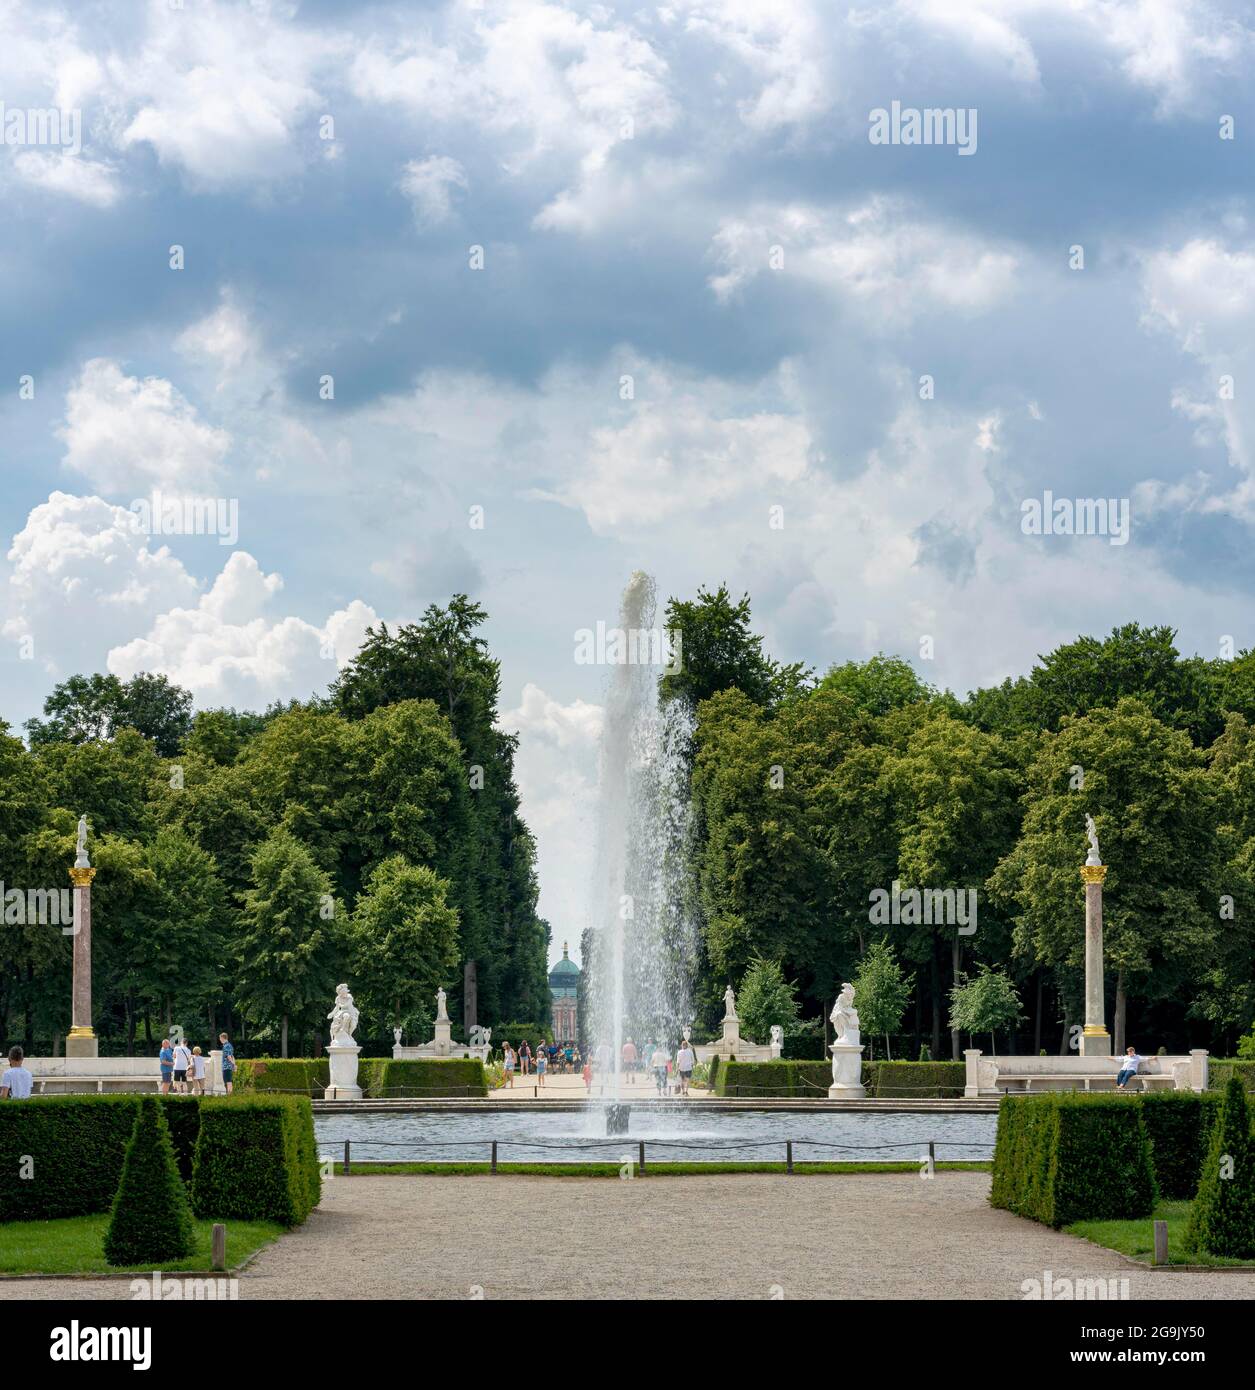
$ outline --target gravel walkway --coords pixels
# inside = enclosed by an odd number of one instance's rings
[[[1018,1299],[1028,1278],[1128,1278],[1131,1298],[1255,1298],[1255,1272],[1178,1273],[1145,1271],[1082,1241],[989,1208],[985,1173],[941,1173],[931,1180],[895,1175],[720,1175],[632,1180],[525,1177],[338,1177],[325,1186],[324,1201],[305,1226],[261,1253],[240,1277],[240,1298],[494,1298],[544,1288],[548,1296],[599,1298],[867,1298]],[[112,1280],[0,1281],[0,1298],[127,1297],[127,1282]]]

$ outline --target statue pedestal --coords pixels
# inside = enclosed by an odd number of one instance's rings
[[[835,1043],[829,1046],[834,1058],[833,1073],[834,1080],[828,1091],[829,1099],[862,1099],[866,1093],[861,1081],[861,1074],[863,1046],[840,1043]]]
[[[330,1083],[325,1089],[324,1098],[328,1100],[357,1100],[363,1098],[363,1092],[357,1084],[359,1046],[333,1046],[327,1049],[330,1073]]]
[[[450,1055],[453,1049],[451,1033],[452,1024],[450,1019],[436,1019],[434,1026],[434,1034],[431,1046],[436,1056],[441,1057],[446,1057]]]
[[[730,1019],[725,1017],[722,1021],[722,1034],[720,1042],[720,1048],[729,1051],[735,1051],[743,1045],[740,1034],[740,1021],[736,1018]]]

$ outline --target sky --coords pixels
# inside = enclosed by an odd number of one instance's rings
[[[1254,646],[1255,272],[1253,20],[1248,6],[1192,0],[771,0],[677,0],[672,5],[499,3],[0,3],[0,227],[0,717],[17,727],[71,673],[163,671],[205,706],[253,707],[323,691],[375,621],[404,622],[464,591],[488,609],[487,636],[502,665],[502,725],[520,733],[518,776],[557,957],[585,924],[605,668],[578,662],[576,632],[613,621],[632,571],[653,573],[662,598],[720,584],[748,594],[771,655],[817,668],[886,651],[958,693],[1020,673],[1058,643],[1129,621],[1172,625],[1185,653]],[[1128,535],[1025,534],[1025,503],[1046,495],[1127,505]],[[974,141],[874,143],[875,115],[898,109],[964,111]],[[153,497],[213,499],[223,525],[186,534],[135,524]]]

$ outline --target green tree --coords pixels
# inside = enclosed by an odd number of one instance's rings
[[[820,688],[834,691],[848,697],[858,709],[872,716],[880,716],[907,705],[925,703],[937,697],[936,689],[920,679],[908,662],[898,657],[888,657],[881,653],[864,662],[850,661],[831,667],[820,683]]]
[[[870,1037],[880,1035],[884,1037],[886,1059],[891,1057],[890,1035],[898,1031],[911,993],[910,982],[901,970],[892,947],[886,939],[872,944],[861,961],[853,982],[861,1029]]]
[[[411,865],[398,855],[381,861],[373,868],[349,922],[349,943],[355,984],[360,985],[364,1009],[389,1026],[408,1026],[415,1014],[425,1014],[436,989],[449,982],[449,972],[458,961],[458,914],[447,902],[448,884],[429,868]]]
[[[777,1025],[787,1030],[796,1025],[799,1015],[796,986],[787,980],[778,961],[759,959],[752,960],[743,978],[737,1000],[738,1015],[749,1036],[765,1043],[769,1036],[771,1027]]]
[[[951,1006],[950,1025],[952,1030],[969,1034],[986,1033],[990,1034],[991,1052],[996,1052],[994,1035],[998,1029],[1013,1026],[1021,1018],[1020,1000],[1014,985],[1000,970],[981,965],[975,978],[958,982],[951,991]]]
[[[332,997],[341,954],[337,918],[340,910],[333,897],[330,876],[317,865],[309,849],[283,828],[275,830],[254,854],[251,867],[252,887],[247,891],[237,940],[238,976],[235,995],[240,1008],[255,1025],[264,1026],[279,1022],[282,1057],[288,1056],[289,1020],[312,1026],[320,1008]]]
[[[164,675],[140,673],[125,683],[112,675],[76,675],[57,685],[44,703],[45,720],[31,719],[25,726],[31,747],[63,742],[78,743],[110,740],[123,728],[133,729],[153,742],[160,756],[174,756],[191,728],[191,693],[170,683]]]
[[[195,1248],[193,1219],[185,1190],[179,1174],[168,1126],[158,1098],[147,1094],[140,1099],[135,1126],[124,1157],[122,1172],[104,1239],[104,1255],[108,1264],[115,1267],[143,1268],[188,1257]]]
[[[1191,1207],[1186,1236],[1186,1247],[1218,1257],[1248,1260],[1255,1257],[1255,1143],[1244,1082],[1237,1076],[1228,1081],[1220,1111],[1214,1122],[1196,1196]]]

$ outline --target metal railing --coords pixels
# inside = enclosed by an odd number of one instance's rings
[[[829,1139],[795,1138],[761,1140],[710,1140],[699,1142],[679,1140],[634,1140],[627,1135],[591,1140],[573,1140],[557,1143],[526,1139],[486,1139],[443,1141],[400,1141],[333,1139],[320,1141],[320,1147],[343,1145],[342,1172],[347,1175],[351,1174],[352,1146],[375,1148],[470,1149],[487,1147],[490,1172],[499,1171],[499,1150],[506,1147],[563,1152],[614,1149],[621,1151],[626,1144],[635,1144],[638,1151],[638,1169],[646,1172],[646,1148],[712,1151],[783,1150],[786,1172],[795,1172],[794,1147],[809,1147],[856,1153],[897,1149],[928,1150],[913,1158],[879,1160],[910,1165],[928,1162],[931,1168],[936,1162],[936,1149],[944,1147],[970,1149],[987,1148],[992,1158],[993,1144],[981,1145],[968,1140],[911,1139],[879,1144],[838,1144]],[[472,1159],[435,1160],[409,1158],[396,1161],[409,1164],[484,1162]],[[854,1162],[859,1160],[826,1158],[812,1161],[827,1163]],[[985,1162],[989,1159],[956,1159],[960,1162]],[[697,1162],[717,1164],[720,1159],[704,1159]],[[320,1154],[323,1162],[333,1162],[328,1154]],[[540,1161],[528,1159],[520,1161],[530,1164]],[[388,1162],[371,1158],[371,1163]]]

